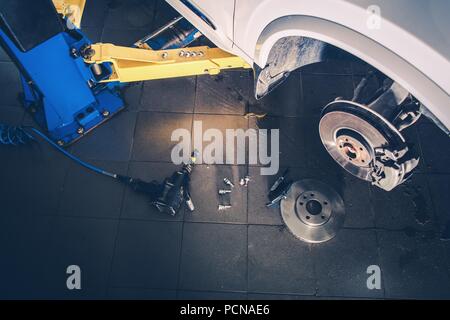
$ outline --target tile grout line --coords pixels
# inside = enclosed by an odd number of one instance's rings
[[[110,264],[106,281],[105,291],[104,294],[106,300],[110,292],[111,284],[111,280],[117,245],[120,231],[121,219],[124,203],[126,191],[124,187],[122,191],[121,207],[119,212],[119,216],[117,220],[116,231]],[[134,136],[137,125],[137,119],[138,115],[136,115],[134,126],[134,131],[130,147],[129,152],[126,171],[128,175],[128,173],[131,160],[133,147],[134,143]],[[102,27],[100,38],[102,42],[104,37],[106,26],[106,22],[110,13],[110,9],[107,4],[107,8],[104,21]]]
[[[186,215],[187,211],[185,207],[183,209],[183,218],[181,222],[181,228],[180,247],[180,251],[178,257],[177,275],[176,292],[176,299],[179,299],[180,284],[181,278],[182,256],[183,249],[184,235],[185,223]],[[196,104],[197,100],[197,83],[198,77],[196,77],[195,84],[194,104],[191,119],[191,141],[193,141],[193,137],[192,136],[194,127],[195,111]],[[191,148],[192,150],[192,145]]]

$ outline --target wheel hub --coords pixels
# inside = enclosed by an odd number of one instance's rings
[[[335,141],[337,147],[343,158],[347,158],[349,162],[356,166],[361,167],[367,167],[372,161],[373,150],[371,148],[369,144],[363,137],[355,132],[351,132],[350,130],[342,130],[337,133]]]

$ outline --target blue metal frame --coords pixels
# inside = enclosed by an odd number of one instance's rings
[[[111,69],[108,64],[101,65],[104,70],[100,79],[93,72],[90,65],[86,64],[81,54],[82,50],[91,44],[88,38],[78,29],[62,32],[26,52],[21,51],[9,37],[0,28],[0,38],[7,50],[18,66],[21,73],[24,97],[24,105],[33,115],[35,119],[41,127],[45,128],[50,138],[61,145],[70,144],[124,108],[124,104],[118,89],[121,85],[117,83],[100,84],[101,79],[108,78],[111,74]]]

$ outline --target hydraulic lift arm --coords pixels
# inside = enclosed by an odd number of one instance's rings
[[[236,68],[251,68],[243,59],[217,48],[211,48],[204,46],[200,47],[184,48],[168,50],[157,50],[123,47],[102,43],[92,45],[89,49],[90,54],[84,56],[86,64],[87,63],[100,65],[104,63],[111,63],[113,71],[110,77],[102,82],[111,82],[118,81],[122,83],[180,77],[199,75],[218,75],[222,70]]]
[[[214,75],[225,69],[251,67],[242,59],[218,48],[200,47],[186,47],[201,36],[200,32],[182,17],[177,18],[155,32],[137,42],[134,47],[124,47],[101,43],[93,44],[80,29],[82,17],[86,4],[86,0],[1,0],[0,5],[0,43],[19,68],[23,89],[23,104],[52,140],[62,146],[66,146],[76,141],[123,109],[125,105],[120,95],[120,89],[125,84],[131,82],[199,75]]]

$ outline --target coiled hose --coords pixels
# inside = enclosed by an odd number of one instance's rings
[[[54,148],[63,154],[67,157],[76,162],[82,166],[90,170],[103,175],[116,179],[122,180],[127,178],[114,173],[111,173],[85,162],[71,154],[62,148],[54,142],[43,133],[39,130],[33,127],[23,126],[9,126],[4,124],[0,124],[0,145],[9,145],[13,146],[26,145],[36,141],[35,136],[40,137]]]

